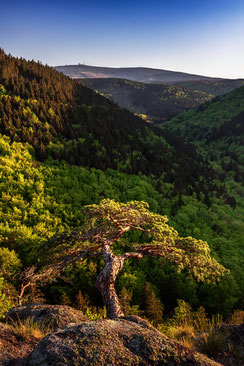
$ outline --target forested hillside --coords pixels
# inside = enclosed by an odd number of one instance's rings
[[[244,225],[243,221],[244,195],[244,96],[244,86],[222,96],[219,96],[193,110],[184,112],[168,121],[163,125],[163,129],[193,144],[206,156],[210,163],[220,175],[227,185],[230,193],[232,191],[232,198],[228,202],[234,209],[231,215],[235,226],[234,230],[238,237],[239,247],[238,251],[241,259],[240,265],[243,269],[244,247]],[[226,220],[227,207],[223,212],[223,221]],[[217,223],[216,230],[219,234],[222,230]],[[233,261],[231,246],[230,247],[230,257]],[[235,203],[231,200],[235,197]],[[231,239],[232,235],[230,232],[229,236]],[[238,212],[237,216],[234,215]]]
[[[68,78],[49,67],[8,56],[2,51],[0,57],[0,66],[1,74],[0,78],[1,90],[0,109],[1,117],[0,128],[2,133],[10,136],[13,141],[27,142],[34,147],[39,160],[45,160],[49,155],[56,159],[65,160],[71,164],[93,167],[103,170],[109,168],[117,169],[130,173],[141,173],[147,175],[153,174],[159,177],[164,174],[169,182],[174,183],[180,191],[196,191],[196,186],[192,190],[191,186],[199,184],[205,193],[209,190],[209,178],[214,180],[215,174],[191,146],[184,144],[172,135],[165,138],[161,130],[150,127],[141,119],[77,82]]]
[[[91,79],[80,79],[82,83],[95,90],[117,103],[119,105],[128,109],[136,114],[145,115],[144,118],[150,121],[158,123],[162,122],[185,110],[195,107],[198,105],[211,99],[211,95],[199,91],[189,90],[182,87],[174,86],[166,84],[157,84],[143,83],[121,79],[103,78],[102,79],[95,78]]]
[[[11,57],[0,51],[0,133],[0,193],[0,317],[9,306],[16,304],[18,287],[17,274],[28,265],[42,266],[43,255],[48,253],[49,240],[61,233],[81,227],[83,223],[83,205],[98,203],[104,198],[112,198],[118,201],[141,200],[148,202],[151,211],[167,215],[170,223],[183,236],[189,236],[208,241],[214,257],[231,270],[231,274],[222,279],[217,285],[198,283],[189,280],[185,272],[178,273],[174,267],[159,259],[146,258],[126,264],[117,281],[117,289],[122,297],[126,290],[131,296],[130,304],[137,313],[145,308],[145,287],[147,282],[151,283],[153,292],[164,305],[165,314],[171,314],[179,298],[189,302],[194,309],[203,304],[209,314],[218,313],[226,315],[243,306],[244,293],[242,260],[244,225],[241,219],[244,215],[242,186],[225,172],[225,166],[210,164],[205,156],[201,155],[192,144],[186,144],[176,136],[176,126],[172,133],[157,129],[77,82],[68,78],[49,67],[37,63]],[[44,286],[41,293],[36,290],[32,299],[41,299],[53,303],[76,303],[79,292],[86,296],[87,302],[95,306],[102,306],[102,299],[93,285],[102,264],[99,260],[87,260],[73,268],[68,268],[65,274],[68,283],[61,279],[55,283]],[[119,244],[123,247],[138,238],[128,236]],[[233,147],[238,145],[238,131],[235,143],[233,135]],[[241,106],[241,96],[236,103]],[[177,123],[172,119],[172,129]],[[185,113],[201,113],[197,110]],[[202,113],[208,108],[206,104]]]
[[[238,181],[243,182],[244,178],[244,86],[227,94],[220,96],[209,102],[200,106],[196,109],[180,114],[164,124],[164,127],[173,134],[187,141],[192,142],[206,152],[208,157],[212,160],[217,161],[220,169],[224,172],[226,171]]]
[[[244,80],[242,79],[231,80],[231,79],[221,79],[217,80],[202,80],[184,81],[179,83],[175,83],[175,84],[184,88],[188,88],[197,91],[201,91],[205,93],[217,96],[220,95],[224,94],[240,87],[244,85]]]
[[[117,284],[120,293],[124,287],[133,293],[132,304],[143,306],[143,289],[146,281],[150,281],[165,307],[165,312],[170,313],[177,303],[177,299],[183,299],[195,307],[202,305],[211,313],[223,313],[227,315],[232,311],[234,306],[238,308],[242,307],[243,291],[241,247],[243,236],[243,224],[240,220],[244,213],[243,207],[233,208],[220,199],[214,198],[210,208],[194,196],[181,196],[181,206],[178,208],[178,197],[175,193],[173,185],[158,179],[121,173],[114,170],[104,171],[73,166],[50,159],[43,164],[36,161],[31,148],[20,143],[11,144],[8,138],[1,138],[1,158],[0,162],[1,176],[1,247],[15,250],[21,260],[22,266],[41,263],[43,255],[47,253],[46,242],[53,236],[73,228],[80,227],[83,221],[82,207],[87,204],[97,203],[103,198],[112,198],[124,202],[135,199],[148,202],[152,211],[168,215],[171,224],[183,235],[204,239],[208,241],[216,258],[232,271],[230,276],[223,279],[218,285],[191,283],[184,273],[177,273],[174,267],[165,264],[163,260],[147,258],[125,265]],[[74,301],[78,291],[88,295],[89,301],[94,305],[102,305],[101,299],[93,285],[101,264],[98,260],[81,263],[75,270],[68,270],[67,275],[73,281],[73,285],[63,282],[49,286],[43,289],[47,300],[56,303]],[[8,294],[15,282],[6,277],[5,288]],[[18,262],[9,269],[14,273],[19,270],[20,263]],[[14,302],[14,292],[10,299],[6,299],[6,306]],[[11,254],[0,252],[1,260]]]

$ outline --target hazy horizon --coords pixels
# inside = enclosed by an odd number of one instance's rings
[[[244,48],[243,44],[244,32],[244,2],[240,0],[196,0],[146,1],[106,1],[100,2],[95,0],[85,1],[70,0],[68,3],[62,0],[58,2],[43,0],[36,3],[30,0],[14,1],[2,4],[2,20],[0,26],[0,47],[14,56],[37,60],[49,65],[54,66],[84,63],[90,66],[113,67],[144,67],[183,72],[213,77],[230,78],[244,78]]]

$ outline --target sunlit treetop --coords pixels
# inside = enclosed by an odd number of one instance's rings
[[[86,222],[84,228],[77,232],[72,233],[68,238],[63,238],[62,245],[66,242],[71,240],[75,243],[73,247],[67,251],[75,260],[75,252],[80,255],[85,248],[86,255],[92,254],[99,255],[104,255],[104,247],[106,246],[112,256],[116,256],[113,247],[125,233],[131,230],[135,230],[142,233],[141,237],[144,242],[131,243],[131,251],[119,256],[125,258],[141,258],[145,256],[159,256],[177,265],[179,271],[186,268],[193,277],[198,281],[216,281],[229,272],[210,255],[210,249],[207,242],[190,237],[181,238],[176,230],[167,224],[168,220],[166,216],[153,213],[149,211],[149,206],[146,202],[140,201],[131,201],[127,203],[122,203],[109,199],[104,199],[98,204],[85,206]]]

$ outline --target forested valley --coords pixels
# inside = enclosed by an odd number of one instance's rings
[[[94,78],[92,79],[79,79],[82,83],[110,99],[119,105],[135,113],[148,122],[161,123],[167,120],[181,112],[195,107],[211,99],[213,95],[197,90],[187,89],[183,87],[179,86],[162,83],[145,83],[122,79],[106,78]]]
[[[121,300],[133,315],[146,313],[150,297],[155,299],[154,308],[163,310],[164,318],[173,316],[176,307],[189,305],[193,312],[203,306],[209,317],[220,313],[226,319],[235,311],[243,309],[244,290],[243,255],[244,228],[243,143],[244,87],[214,99],[189,111],[183,112],[159,127],[148,123],[83,85],[40,63],[18,59],[6,54],[0,50],[0,185],[1,189],[0,212],[0,317],[18,301],[18,274],[28,266],[42,267],[43,251],[54,237],[81,227],[84,221],[83,206],[91,204],[97,204],[106,197],[119,202],[126,202],[134,200],[147,202],[151,211],[168,217],[170,223],[183,237],[191,236],[208,242],[213,257],[231,272],[215,284],[196,282],[189,278],[186,269],[180,272],[162,258],[144,258],[139,261],[131,259],[124,267],[118,277],[116,288]],[[74,304],[79,308],[86,308],[91,317],[99,317],[103,310],[102,297],[93,285],[103,264],[100,258],[86,260],[66,270],[64,278],[36,289],[31,295],[31,301],[44,301],[54,304]],[[119,245],[123,247],[138,239],[133,233],[124,238]]]

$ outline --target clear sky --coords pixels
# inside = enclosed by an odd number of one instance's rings
[[[106,66],[142,66],[214,76],[234,78],[240,77],[244,78],[244,0],[132,0],[99,0],[0,0],[0,45],[6,52],[16,56],[37,60],[52,65],[76,64],[84,62],[89,65]]]

